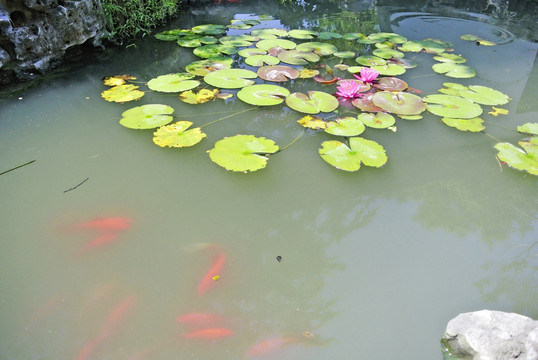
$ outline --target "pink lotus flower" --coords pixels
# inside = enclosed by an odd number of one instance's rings
[[[336,95],[337,96],[350,99],[360,97],[361,95],[359,92],[360,88],[359,84],[356,82],[352,80],[346,80],[342,82],[337,86],[337,90]]]
[[[354,73],[355,78],[366,83],[370,83],[371,84],[380,74],[377,70],[370,68],[366,67],[362,67],[360,71],[360,76],[355,75]]]

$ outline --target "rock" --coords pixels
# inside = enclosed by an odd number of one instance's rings
[[[448,346],[452,354],[462,359],[483,360],[538,360],[538,322],[528,317],[513,313],[508,313],[497,311],[484,310],[480,311],[461,314],[448,323],[443,339]]]
[[[0,0],[0,84],[8,79],[21,81],[33,79],[60,64],[67,50],[84,45],[101,46],[101,39],[106,36],[104,13],[102,9],[100,0],[18,0],[4,1]]]

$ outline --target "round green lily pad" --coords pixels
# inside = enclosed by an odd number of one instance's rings
[[[442,122],[451,127],[453,127],[461,131],[479,132],[485,129],[484,122],[481,118],[478,117],[470,119],[459,119],[443,117]]]
[[[156,104],[148,104],[128,109],[122,113],[122,117],[119,122],[122,126],[133,129],[154,129],[169,123],[174,119],[171,115],[174,111],[174,109],[168,105]]]
[[[521,133],[532,135],[538,135],[538,123],[531,123],[529,122],[517,127],[517,131]]]
[[[393,76],[404,74],[406,70],[403,66],[392,63],[388,63],[390,64],[373,66],[372,65],[372,69],[374,69],[378,71],[380,75],[384,75]]]
[[[162,75],[150,80],[147,84],[150,89],[155,91],[171,93],[186,91],[194,88],[198,86],[200,82],[196,80],[191,80],[196,76],[189,73],[177,73],[175,74],[170,74]]]
[[[168,30],[160,32],[156,34],[155,33],[155,38],[165,41],[175,41],[181,37],[184,36],[193,34],[192,31],[188,30],[180,29],[171,29],[173,30]]]
[[[169,125],[162,126],[154,133],[153,142],[160,147],[171,147],[178,148],[189,147],[198,143],[207,136],[204,134],[199,127],[187,130],[193,123],[188,121],[179,121]]]
[[[236,47],[247,47],[253,45],[251,44],[259,39],[255,37],[250,35],[244,35],[246,34],[242,35],[233,35],[221,37],[219,40],[220,43],[226,45]]]
[[[299,29],[296,29],[288,31],[288,36],[297,39],[310,39],[315,38],[318,34],[318,32],[313,31],[309,30]]]
[[[204,58],[209,58],[221,56],[226,55],[232,55],[237,53],[239,51],[235,47],[222,44],[211,44],[209,45],[205,45],[198,47],[193,50],[193,54],[199,57]]]
[[[387,63],[386,60],[377,56],[371,55],[363,55],[365,56],[360,56],[355,59],[356,62],[361,65],[370,67],[378,65],[384,65]]]
[[[439,54],[445,52],[448,44],[446,44],[432,40],[422,40],[420,41],[408,41],[400,45],[399,49],[402,51],[418,52],[423,51],[433,54]]]
[[[292,65],[305,65],[309,63],[316,62],[320,60],[319,56],[313,53],[309,52],[301,52],[294,50],[290,50],[288,51],[283,51],[278,54],[278,58],[283,62]]]
[[[287,66],[265,66],[258,69],[257,74],[260,78],[268,81],[279,82],[284,82],[289,80],[298,78],[300,75],[300,71],[294,68]]]
[[[380,42],[387,41],[393,44],[401,44],[406,42],[407,40],[408,39],[403,36],[395,33],[382,32],[378,32],[380,33],[373,33],[369,35],[368,36],[368,40],[369,39],[376,42]]]
[[[217,70],[230,69],[234,59],[227,57],[214,57],[208,59],[200,60],[193,62],[185,67],[186,71],[191,74],[200,76],[204,76],[209,73]]]
[[[251,66],[256,67],[260,67],[266,65],[276,65],[281,62],[278,58],[270,55],[253,55],[245,58],[245,63]]]
[[[285,88],[276,85],[266,84],[257,84],[253,85],[244,87],[237,92],[237,97],[241,100],[249,104],[257,106],[267,106],[276,105],[284,102],[285,98],[290,95],[290,91]]]
[[[302,113],[313,114],[317,114],[320,112],[330,112],[336,110],[339,104],[337,99],[333,96],[324,92],[316,91],[309,91],[307,96],[306,94],[297,92],[290,95],[286,98],[286,104],[292,109]]]
[[[467,60],[460,55],[454,54],[444,53],[442,53],[438,55],[433,57],[434,60],[441,62],[446,62],[458,64],[465,63]]]
[[[457,78],[470,78],[476,76],[476,71],[472,67],[465,65],[450,63],[444,62],[446,63],[439,63],[432,66],[433,71],[450,77]]]
[[[201,24],[203,25],[194,26],[191,30],[195,33],[199,34],[216,35],[224,34],[226,31],[226,27],[225,25],[213,24]]]
[[[424,97],[423,99],[427,104],[427,110],[436,115],[443,117],[465,119],[475,118],[481,115],[483,111],[481,106],[467,99],[457,96],[441,94],[435,94]]]
[[[398,58],[402,58],[405,56],[404,53],[397,50],[391,49],[377,49],[372,52],[374,56],[376,56],[385,59]]]
[[[510,98],[505,94],[497,90],[488,87],[477,85],[469,85],[467,89],[459,91],[459,96],[466,98],[476,103],[493,106],[496,105],[503,105],[509,102]]]
[[[404,92],[397,92],[381,91],[374,94],[372,98],[373,103],[377,106],[388,112],[400,115],[417,115],[421,113],[426,109],[426,105],[423,100],[423,99],[416,95]]]
[[[336,46],[328,43],[318,42],[306,42],[298,45],[295,50],[302,52],[313,52],[318,55],[323,56],[332,55],[338,50]]]
[[[332,32],[321,32],[318,34],[318,38],[324,40],[338,39],[342,38],[342,35],[338,33]]]
[[[347,33],[343,35],[343,39],[350,41],[356,40],[359,39],[367,39],[367,38],[364,34],[358,33]]]
[[[210,157],[212,161],[228,170],[240,172],[256,171],[265,167],[268,159],[265,155],[277,152],[279,148],[272,140],[261,137],[256,137],[252,135],[238,135],[225,138],[216,142],[214,148],[208,151]]]
[[[355,117],[341,117],[327,123],[324,131],[330,134],[338,136],[347,136],[345,137],[361,135],[365,130],[365,126],[362,121]]]
[[[265,40],[261,40],[256,43],[256,47],[263,50],[268,50],[272,48],[277,47],[282,48],[288,50],[294,49],[296,47],[296,43],[292,41],[284,39],[263,39]]]
[[[383,112],[378,112],[374,114],[372,113],[361,113],[356,117],[363,122],[367,126],[371,128],[383,129],[390,127],[394,125],[396,120],[393,116],[387,113]]]
[[[440,88],[439,92],[444,94],[449,95],[459,96],[459,92],[467,90],[469,89],[465,86],[458,83],[456,83],[446,82],[442,85],[446,87],[441,89]]]
[[[249,79],[253,79],[257,78],[257,74],[252,71],[244,69],[225,69],[211,72],[204,76],[204,81],[210,85],[220,88],[231,89],[235,89],[244,87],[250,85],[254,84],[254,81]]]
[[[194,35],[190,36],[186,36],[177,40],[177,44],[183,47],[188,47],[193,48],[198,47],[203,45],[201,44],[214,44],[218,42],[217,38],[216,38],[212,36],[201,36]]]
[[[387,157],[384,149],[381,145],[374,141],[365,139],[360,137],[353,137],[349,139],[350,147],[339,141],[326,141],[322,143],[322,148],[318,150],[320,155],[324,161],[337,168],[346,171],[356,171],[360,169],[362,163],[367,166],[380,167],[387,162]]]
[[[278,37],[282,37],[287,36],[288,32],[284,29],[269,28],[265,29],[255,29],[250,32],[250,35],[257,37],[261,39],[277,39]]]
[[[257,55],[266,55],[267,53],[267,51],[257,48],[246,48],[238,51],[238,55],[245,58],[250,56]]]
[[[531,141],[523,142],[523,141],[519,143],[524,149],[519,148],[513,144],[505,142],[499,143],[494,146],[499,152],[497,156],[500,160],[508,164],[509,166],[518,170],[525,171],[533,175],[538,175],[538,137],[534,137],[529,140]]]

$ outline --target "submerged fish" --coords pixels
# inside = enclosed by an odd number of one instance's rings
[[[78,253],[81,254],[93,249],[96,248],[103,246],[112,242],[118,238],[118,235],[115,233],[107,233],[99,236],[93,240],[86,243],[84,247],[80,249]]]
[[[265,355],[276,351],[282,348],[295,340],[293,337],[279,336],[278,337],[274,337],[257,343],[253,345],[248,349],[246,353],[246,357],[255,357]]]
[[[222,316],[217,314],[205,313],[189,313],[179,316],[177,319],[178,322],[194,327],[202,327],[213,326],[221,324],[227,320]]]
[[[233,335],[233,330],[226,328],[206,328],[204,329],[196,330],[183,335],[186,338],[210,339],[216,339],[221,338],[228,337]]]
[[[131,219],[126,217],[105,217],[103,218],[96,218],[92,220],[75,225],[75,229],[93,229],[101,231],[115,231],[126,230],[130,228],[131,224]]]
[[[211,266],[202,279],[197,288],[197,292],[200,296],[205,293],[215,286],[216,282],[220,278],[220,274],[222,271],[226,262],[226,257],[224,252],[220,251],[214,258]]]

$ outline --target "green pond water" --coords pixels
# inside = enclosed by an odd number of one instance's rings
[[[304,131],[297,122],[303,115],[282,105],[251,110],[203,128],[208,136],[194,147],[182,149],[159,148],[152,141],[153,130],[130,130],[117,123],[123,111],[142,104],[161,103],[173,106],[176,115],[200,125],[253,107],[233,98],[193,106],[179,101],[176,94],[147,93],[139,102],[120,104],[103,101],[100,94],[108,88],[100,80],[108,75],[131,74],[141,81],[177,71],[198,58],[188,48],[147,37],[128,47],[88,56],[82,65],[63,67],[29,89],[0,100],[0,172],[35,159],[31,164],[0,175],[0,360],[55,359],[243,359],[255,343],[278,338],[255,349],[267,349],[262,359],[443,359],[439,342],[448,321],[459,313],[487,309],[516,312],[538,319],[538,220],[538,178],[498,163],[494,146],[499,140],[516,144],[525,136],[514,131],[517,126],[538,119],[536,46],[523,23],[445,7],[414,7],[350,2],[345,16],[337,5],[292,7],[265,1],[243,3],[226,2],[190,10],[159,31],[210,23],[229,24],[231,19],[248,19],[267,14],[274,16],[254,28],[308,29],[338,32],[395,32],[413,40],[432,38],[449,41],[478,73],[473,79],[455,79],[434,73],[431,54],[405,53],[419,65],[399,76],[424,96],[436,93],[445,81],[492,87],[510,96],[509,114],[495,117],[484,112],[487,134],[462,132],[444,125],[438,117],[424,111],[421,121],[396,119],[397,131],[369,129],[362,135],[383,145],[389,159],[383,168],[363,167],[357,172],[342,172],[323,161],[317,153],[321,143],[334,136],[310,129],[286,150],[271,156],[265,169],[246,174],[227,171],[210,160],[207,152],[223,137],[244,134],[267,137],[283,148]],[[220,253],[225,258],[207,292],[198,294],[199,283]],[[101,231],[79,225],[100,218],[114,218],[107,224],[118,229]],[[219,314],[219,319],[196,319],[194,325],[178,321],[179,316],[195,313]],[[458,37],[469,33],[499,43],[495,46],[480,46]],[[184,336],[210,327],[201,337],[229,336],[213,339]],[[308,90],[298,79],[287,85],[299,92]],[[332,94],[336,85],[315,85]],[[84,247],[101,236],[102,246]]]

